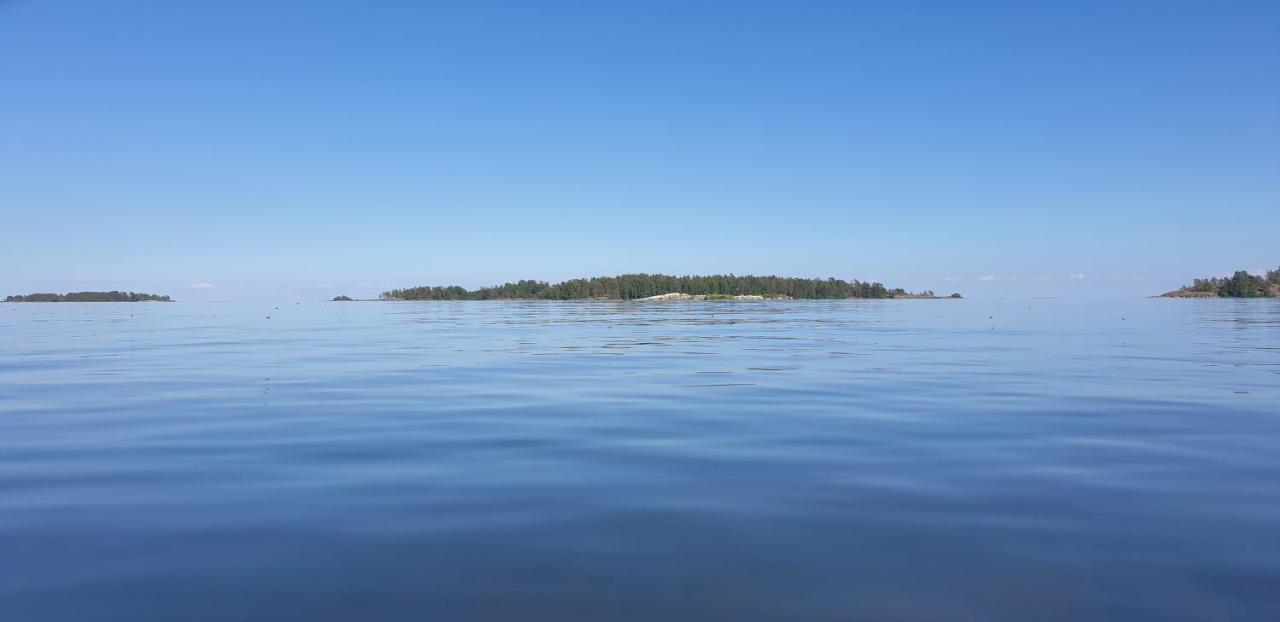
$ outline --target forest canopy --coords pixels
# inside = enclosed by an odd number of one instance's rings
[[[71,292],[66,294],[44,293],[36,293],[25,295],[13,295],[6,297],[5,302],[140,302],[147,301],[170,302],[171,298],[167,295],[159,295],[143,293],[114,291],[104,292],[87,292]]]
[[[1280,268],[1268,271],[1264,276],[1255,275],[1245,271],[1237,271],[1230,277],[1221,278],[1215,277],[1204,279],[1195,279],[1191,285],[1184,286],[1183,291],[1211,293],[1221,297],[1248,298],[1274,297],[1280,294]]]
[[[888,288],[879,283],[833,279],[811,279],[770,276],[713,275],[709,276],[673,276],[658,274],[629,274],[616,276],[569,280],[553,284],[544,281],[528,280],[471,290],[458,286],[425,286],[387,291],[380,296],[385,300],[556,300],[605,299],[630,300],[672,293],[708,296],[761,296],[767,298],[829,299],[866,298],[890,298],[909,295],[905,290]]]

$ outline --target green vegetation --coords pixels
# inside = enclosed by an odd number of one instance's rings
[[[344,295],[335,296],[331,301],[347,302],[354,300],[348,296]]]
[[[65,294],[43,293],[37,293],[26,295],[11,295],[6,298],[4,302],[141,302],[146,301],[171,302],[170,296],[130,292],[110,291],[108,292],[73,292]]]
[[[1236,271],[1230,278],[1221,278],[1195,279],[1191,285],[1185,286],[1179,291],[1184,292],[1198,292],[1212,296],[1238,298],[1251,298],[1274,297],[1280,294],[1280,268],[1266,272],[1265,276],[1252,275],[1246,271]]]
[[[630,274],[610,277],[575,279],[553,284],[542,281],[526,280],[473,290],[468,290],[458,286],[428,286],[391,290],[380,295],[383,300],[501,300],[520,299],[543,300],[617,299],[628,300],[672,293],[706,296],[711,299],[751,295],[772,298],[785,297],[807,299],[888,298],[910,295],[902,289],[890,289],[879,283],[830,279],[809,279],[768,276],[745,276],[723,275],[678,277],[658,274]]]

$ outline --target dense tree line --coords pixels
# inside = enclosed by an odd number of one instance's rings
[[[1222,278],[1195,279],[1192,284],[1183,288],[1190,291],[1213,292],[1222,297],[1244,298],[1273,297],[1280,294],[1280,268],[1268,271],[1264,276],[1254,275],[1244,271],[1236,271],[1232,277]]]
[[[152,301],[171,302],[170,296],[130,292],[110,291],[108,292],[73,292],[65,294],[43,293],[35,293],[27,295],[13,295],[6,297],[5,302],[131,302]]]
[[[730,296],[751,295],[805,299],[888,298],[908,294],[903,289],[890,289],[879,283],[833,279],[809,279],[772,276],[746,276],[724,275],[678,277],[659,274],[629,274],[616,276],[575,279],[553,284],[543,281],[525,280],[472,290],[456,286],[428,286],[391,290],[380,295],[384,300],[492,300],[515,299],[552,300],[613,299],[629,300],[671,293],[713,296]]]

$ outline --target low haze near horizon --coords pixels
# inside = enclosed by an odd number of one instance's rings
[[[0,1],[0,222],[0,293],[130,288],[197,300],[274,293],[296,297],[370,296],[390,287],[455,283],[472,287],[525,278],[553,280],[628,272],[773,274],[883,280],[887,285],[975,296],[1129,296],[1159,293],[1202,275],[1276,267],[1280,210],[1280,4],[1273,2],[978,2],[525,2],[42,2]]]

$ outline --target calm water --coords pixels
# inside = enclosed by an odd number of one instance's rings
[[[1013,620],[1280,620],[1280,301],[1139,300],[1109,303],[968,300],[751,303],[592,303],[0,304],[0,617],[6,620]]]

